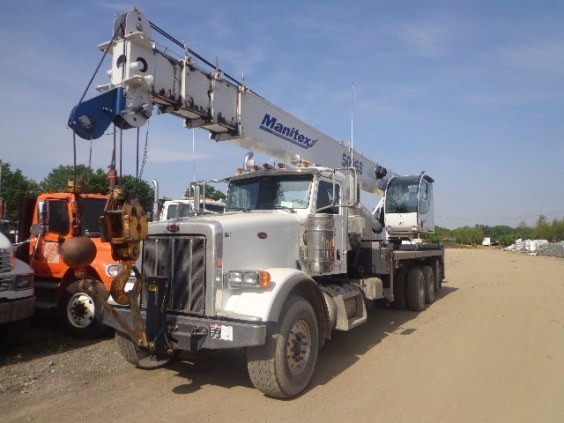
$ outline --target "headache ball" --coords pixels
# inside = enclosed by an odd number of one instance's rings
[[[82,236],[77,237],[72,237],[65,240],[61,247],[61,257],[64,263],[71,268],[76,269],[86,267],[94,261],[97,252],[95,244],[90,238]]]

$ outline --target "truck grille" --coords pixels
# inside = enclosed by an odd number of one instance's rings
[[[0,273],[6,273],[12,271],[12,256],[10,250],[1,248],[3,249],[0,249]]]
[[[168,311],[205,315],[205,309],[206,259],[205,261],[206,241],[205,236],[187,236],[183,237],[171,237],[151,238],[143,241],[142,270],[146,278],[158,276],[168,278],[170,290]],[[146,293],[144,288],[142,303],[145,303]]]

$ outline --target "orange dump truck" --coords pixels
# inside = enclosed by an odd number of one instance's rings
[[[103,212],[107,199],[106,195],[99,194],[65,193],[48,193],[39,195],[36,199],[23,200],[20,224],[20,240],[30,239],[19,249],[19,257],[33,267],[35,277],[36,309],[52,310],[57,312],[66,328],[72,335],[84,338],[91,338],[101,335],[105,328],[102,322],[102,307],[95,297],[79,290],[79,282],[74,271],[67,266],[61,258],[61,246],[65,240],[75,234],[91,238],[97,249],[96,258],[87,269],[90,276],[102,282],[109,291],[112,278],[119,272],[120,265],[112,258],[109,244],[101,242],[100,236],[99,219]]]

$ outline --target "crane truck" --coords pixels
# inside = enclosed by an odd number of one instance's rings
[[[367,305],[380,299],[400,309],[420,311],[434,301],[444,276],[444,251],[442,246],[421,241],[421,234],[433,231],[433,179],[424,172],[410,176],[400,176],[272,104],[189,49],[149,21],[141,12],[135,9],[116,17],[112,41],[99,45],[100,50],[113,56],[109,83],[97,87],[100,95],[80,103],[72,110],[68,122],[75,134],[87,140],[101,137],[111,123],[122,129],[141,127],[155,110],[181,118],[187,128],[204,128],[213,140],[230,142],[250,151],[235,175],[225,180],[228,186],[225,213],[150,223],[146,232],[141,225],[142,212],[135,206],[117,208],[107,207],[105,213],[107,240],[126,249],[125,259],[136,259],[133,282],[127,269],[115,279],[104,322],[116,329],[116,344],[127,361],[141,368],[158,367],[183,351],[245,348],[249,375],[255,387],[270,396],[287,399],[305,391],[313,375],[319,351],[335,330],[348,331],[367,321]],[[153,30],[183,47],[186,56],[179,59],[153,41]],[[384,196],[373,213],[360,202],[360,190]],[[113,234],[106,221],[122,209],[123,231]],[[251,159],[255,151],[276,158],[279,163],[259,166]],[[196,189],[195,208],[200,203]]]

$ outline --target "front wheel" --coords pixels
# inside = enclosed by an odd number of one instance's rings
[[[75,281],[67,286],[62,296],[59,307],[59,315],[68,332],[73,336],[80,338],[87,339],[95,338],[103,334],[107,328],[102,322],[102,307],[96,298],[85,292],[80,290],[79,285],[79,281]]]
[[[125,334],[116,330],[115,335],[115,340],[117,348],[120,353],[126,361],[135,366],[139,366],[140,362],[150,356],[149,351],[141,348],[133,343],[131,339]]]
[[[264,346],[248,348],[247,353],[248,372],[252,382],[256,388],[268,395],[279,398],[288,398],[299,394],[306,388],[310,381],[316,364],[318,352],[318,328],[316,315],[311,304],[301,297],[291,295],[288,299],[278,322],[274,323],[268,330],[266,343]]]

